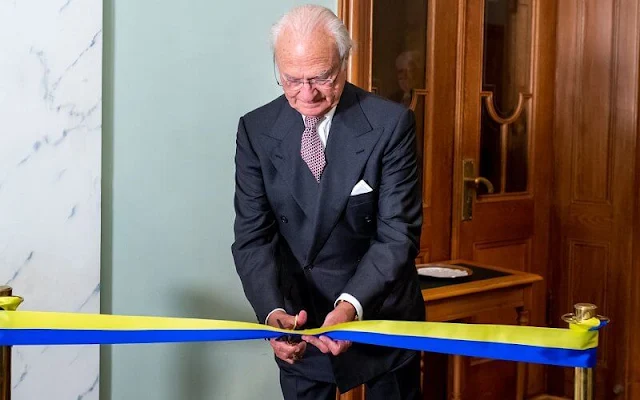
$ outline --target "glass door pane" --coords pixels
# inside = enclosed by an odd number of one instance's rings
[[[529,104],[532,96],[530,78],[531,50],[532,0],[485,0],[482,89],[480,96],[482,102],[480,158],[480,175],[490,179],[495,189],[494,194],[525,192],[528,186],[529,146]],[[478,194],[487,194],[486,187],[481,187]]]
[[[423,178],[425,132],[426,88],[427,14],[427,0],[374,0],[373,4],[372,45],[372,91],[391,100],[402,104],[414,110],[416,117],[416,135],[419,175]]]
[[[425,85],[426,69],[427,4],[426,0],[374,0],[373,6],[372,71],[372,90],[380,95],[409,106],[411,98],[411,89],[423,89]]]

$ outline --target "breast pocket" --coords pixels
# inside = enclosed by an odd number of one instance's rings
[[[376,228],[377,194],[376,190],[368,193],[352,196],[349,198],[345,212],[345,219],[355,232],[363,235],[372,236],[375,232]]]

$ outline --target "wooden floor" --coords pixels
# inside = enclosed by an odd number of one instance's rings
[[[554,396],[548,395],[540,395],[529,399],[530,400],[572,400],[568,398]]]

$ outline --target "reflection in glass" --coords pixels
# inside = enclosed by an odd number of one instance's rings
[[[531,42],[531,0],[485,0],[483,76],[483,90],[494,92],[494,105],[503,117],[512,114],[518,102],[519,93],[529,93],[529,87]]]
[[[397,56],[395,62],[397,83],[400,90],[397,90],[388,96],[390,99],[409,107],[411,100],[411,89],[421,88],[423,87],[424,73],[420,59],[420,54],[416,51],[404,51]]]
[[[425,89],[426,82],[427,0],[377,0],[373,2],[372,63],[372,92],[409,107],[411,102],[412,89]],[[418,171],[422,182],[423,158],[425,136],[425,119],[426,99],[425,95],[419,95],[414,109],[416,120],[416,141],[418,161]]]
[[[403,104],[408,107],[411,100],[411,89],[420,89],[425,87],[426,65],[426,40],[427,4],[426,0],[376,0],[373,4],[372,72],[372,84],[377,94]]]

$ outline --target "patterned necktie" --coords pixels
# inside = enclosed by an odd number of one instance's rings
[[[317,125],[320,120],[320,117],[305,117],[304,119],[305,129],[302,135],[301,148],[301,154],[302,158],[306,163],[314,176],[318,183],[326,164],[324,148],[317,132]]]

